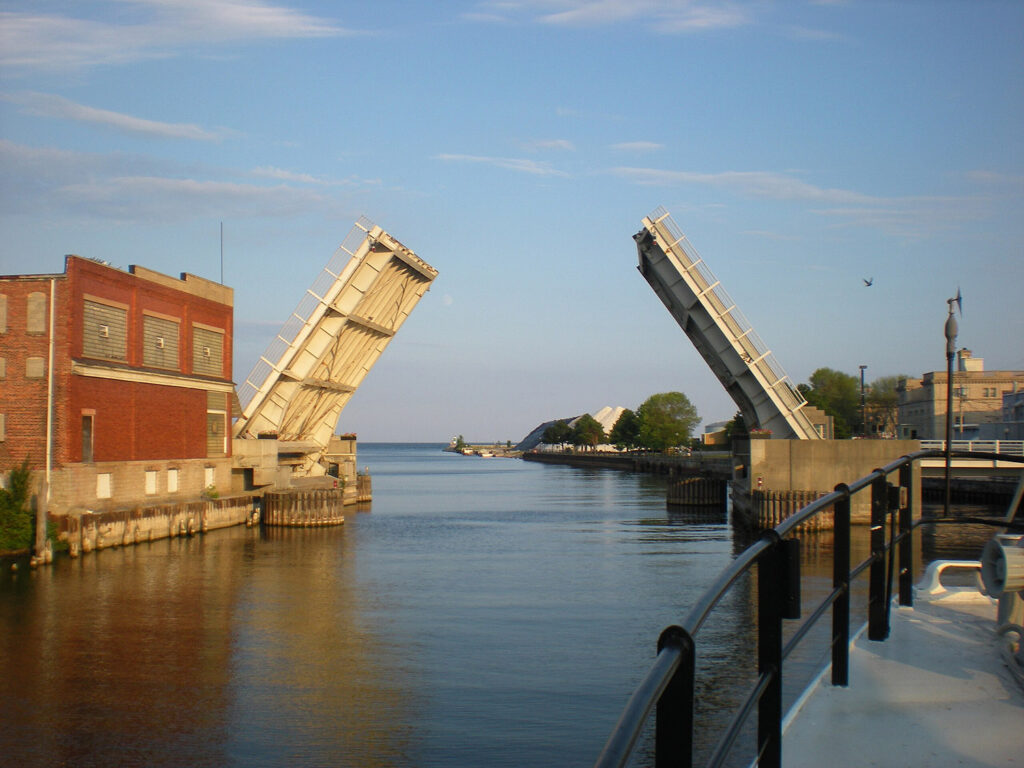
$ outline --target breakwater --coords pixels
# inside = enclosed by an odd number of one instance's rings
[[[717,452],[711,455],[696,453],[690,456],[624,452],[618,453],[596,451],[592,452],[527,452],[522,455],[522,460],[581,467],[594,467],[672,476],[693,476],[702,474],[727,479],[732,475],[732,457],[728,454]]]

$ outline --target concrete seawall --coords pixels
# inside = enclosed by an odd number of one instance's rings
[[[246,494],[228,497],[97,512],[83,510],[53,517],[58,526],[58,537],[67,542],[71,557],[109,547],[127,545],[184,535],[190,535],[242,524],[252,524],[259,519],[254,494]]]

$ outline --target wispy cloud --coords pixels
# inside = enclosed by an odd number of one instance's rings
[[[807,212],[833,221],[838,226],[856,226],[878,229],[896,236],[914,238],[926,238],[939,231],[947,231],[964,222],[983,219],[990,214],[985,199],[968,197],[917,196],[891,197],[872,195],[853,190],[817,186],[789,174],[759,171],[710,173],[644,168],[616,168],[611,172],[634,183],[655,186],[673,186],[694,185],[715,188],[743,197],[808,204]]]
[[[676,171],[652,168],[620,167],[611,171],[616,175],[639,184],[658,186],[667,186],[683,184],[695,184],[725,189],[747,196],[785,200],[801,200],[840,203],[867,203],[880,202],[877,198],[850,190],[822,188],[786,174],[756,171],[733,171],[717,173],[704,173],[689,171]]]
[[[287,7],[254,0],[118,0],[118,12],[103,20],[81,18],[70,15],[9,11],[0,12],[0,66],[9,70],[78,68],[100,65],[120,65],[144,59],[169,57],[198,46],[274,39],[328,37],[354,33],[329,20],[309,15]]]
[[[270,166],[262,166],[252,170],[252,175],[257,177],[268,178],[291,182],[319,185],[329,185],[334,183],[326,179],[316,177],[309,174],[294,172]]]
[[[664,145],[658,143],[646,141],[634,141],[632,142],[623,142],[610,145],[610,148],[617,151],[630,152],[638,152],[642,153],[658,151],[664,148]]]
[[[548,163],[527,159],[509,158],[455,154],[440,154],[435,158],[447,162],[459,162],[480,164],[536,175],[565,177],[569,174],[553,168]]]
[[[125,176],[65,185],[56,191],[58,198],[82,213],[116,219],[157,218],[163,220],[190,217],[198,214],[237,217],[287,217],[330,208],[331,200],[320,193],[287,185],[263,186],[220,181],[138,176]]]
[[[969,171],[966,175],[967,179],[979,185],[1000,190],[1008,190],[1013,192],[1024,193],[1024,175],[1018,174],[1011,174],[982,170]]]
[[[657,32],[676,33],[739,27],[748,24],[752,20],[747,10],[738,3],[730,0],[490,0],[479,4],[473,14],[467,14],[467,19],[519,21],[577,27],[591,27],[635,21],[647,24]]]
[[[337,193],[300,186],[278,179],[280,183],[268,185],[221,178],[200,178],[201,169],[183,169],[167,162],[134,155],[120,154],[80,153],[49,147],[31,147],[0,139],[0,166],[6,170],[0,177],[0,211],[9,215],[22,213],[119,220],[181,220],[197,216],[265,217],[284,218],[314,213],[332,216],[347,204]]]
[[[576,147],[570,140],[564,139],[548,139],[546,140],[536,140],[525,143],[525,148],[530,151],[558,150],[563,151],[575,151]]]
[[[0,94],[0,99],[19,105],[24,113],[45,117],[99,125],[123,132],[161,138],[213,141],[219,140],[227,131],[212,131],[193,124],[160,122],[80,104],[57,95],[32,92],[23,92],[11,94]]]

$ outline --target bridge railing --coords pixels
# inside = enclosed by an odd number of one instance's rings
[[[761,768],[779,768],[782,764],[782,684],[786,659],[831,608],[831,684],[845,687],[849,683],[850,607],[851,583],[868,571],[868,638],[882,641],[889,635],[889,612],[895,576],[900,605],[912,605],[913,531],[919,524],[956,521],[928,519],[911,520],[918,490],[912,481],[915,462],[945,455],[939,450],[922,450],[903,457],[847,485],[843,484],[789,517],[741,553],[700,598],[683,621],[665,628],[658,638],[656,658],[628,702],[595,765],[599,768],[626,766],[650,714],[655,713],[655,766],[693,766],[696,680],[695,667],[698,634],[712,612],[742,576],[757,568],[757,680],[714,748],[706,766],[722,766],[743,727],[756,711],[757,749],[752,758]],[[791,537],[798,527],[831,508],[834,514],[833,588],[783,644],[783,621],[801,618],[799,540]],[[851,567],[851,499],[862,491],[871,497],[870,556]],[[1024,457],[1001,456],[1006,460],[1024,465]],[[890,475],[897,475],[897,485],[888,482]]]
[[[1024,441],[1017,440],[1013,441],[1007,440],[952,440],[950,449],[957,452],[980,453],[993,453],[1017,456],[1024,456]],[[921,449],[945,451],[946,440],[921,440]]]

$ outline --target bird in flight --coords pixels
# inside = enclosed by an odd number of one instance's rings
[[[863,281],[865,285],[865,287],[869,287],[873,285],[873,277],[868,279],[863,279]]]

